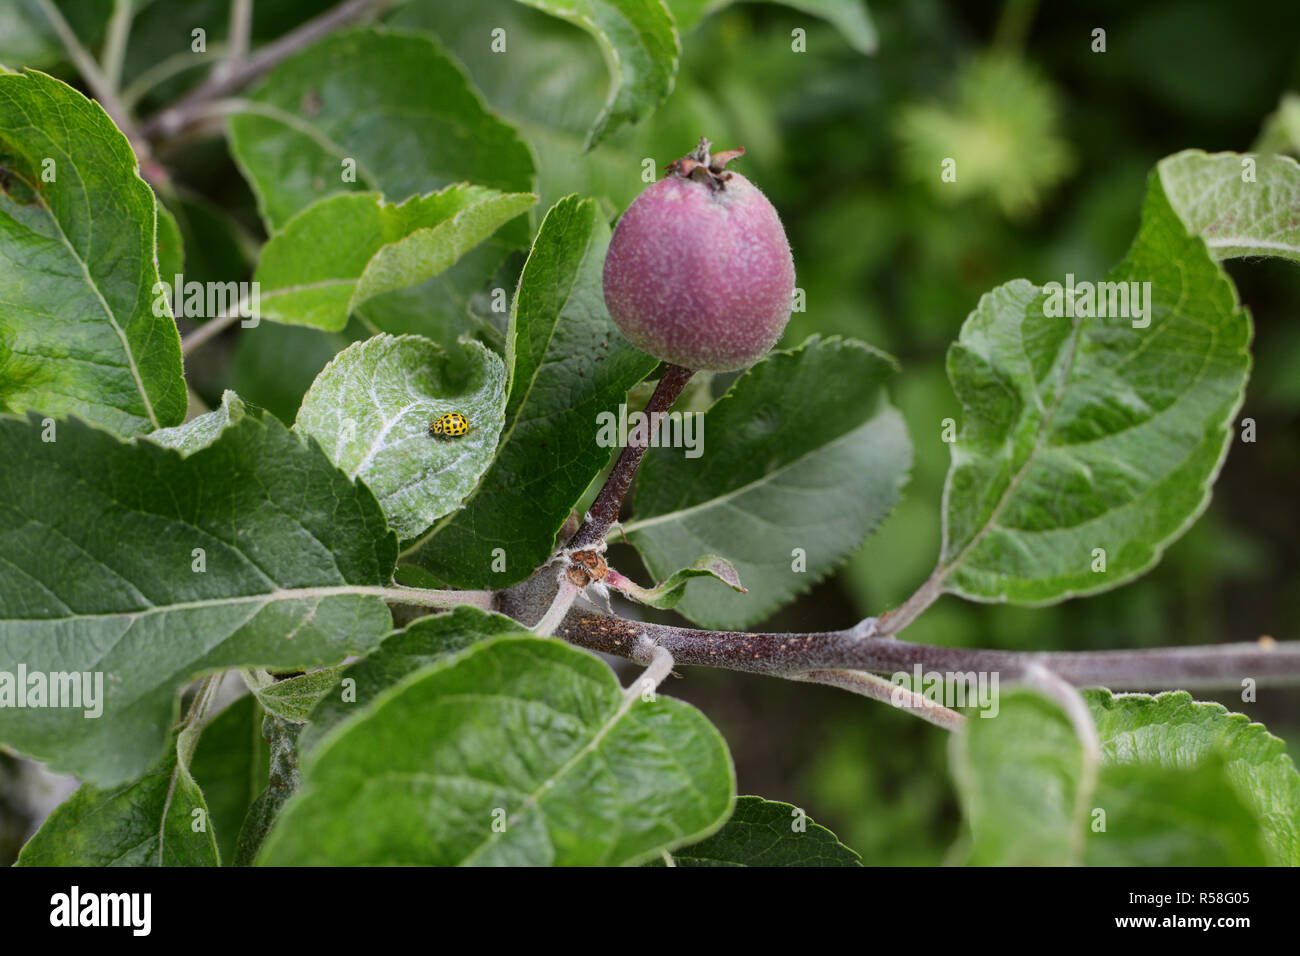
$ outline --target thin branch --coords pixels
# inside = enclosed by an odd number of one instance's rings
[[[586,519],[568,545],[568,550],[581,550],[600,546],[611,526],[617,519],[623,500],[635,477],[637,470],[651,439],[649,432],[655,426],[649,425],[645,435],[629,436],[629,444],[623,449],[597,497],[588,512]],[[680,366],[665,364],[659,381],[644,411],[647,422],[654,422],[656,413],[667,412],[679,396],[694,371]]]
[[[950,731],[960,730],[967,720],[962,715],[931,700],[922,694],[869,672],[846,670],[814,670],[801,675],[792,675],[792,679],[822,684],[849,691],[910,712],[930,723]]]
[[[106,37],[101,58],[103,73],[109,89],[116,93],[120,88],[123,64],[134,13],[133,0],[114,0],[113,10],[107,26]]]
[[[571,608],[582,589],[565,576],[561,575],[557,592],[548,609],[538,621],[530,627],[531,631],[543,636],[550,636],[561,623]]]
[[[1261,684],[1300,684],[1300,641],[1240,643],[1189,647],[1073,652],[1024,652],[927,646],[878,635],[861,626],[839,631],[803,633],[753,633],[704,630],[638,622],[574,609],[555,633],[571,643],[626,658],[642,639],[650,639],[672,653],[678,664],[712,666],[795,679],[812,671],[854,670],[890,675],[920,671],[946,674],[997,673],[1000,680],[1022,680],[1031,667],[1040,666],[1076,687],[1102,686],[1118,690],[1152,690],[1238,687],[1246,678]]]
[[[224,670],[205,677],[201,680],[181,725],[177,741],[177,752],[180,762],[188,767],[203,728],[206,724],[209,709],[216,695],[224,676]]]
[[[83,46],[52,0],[38,0],[40,8],[60,39],[74,65],[100,105],[131,143],[142,162],[147,156],[147,149],[118,98],[116,89],[106,76],[95,60]]]
[[[164,148],[170,153],[182,154],[195,142],[207,138],[224,135],[224,118],[240,113],[260,111],[268,115],[266,106],[249,99],[235,96],[206,102],[197,106],[190,117],[184,129],[168,140]]]
[[[444,590],[410,587],[396,584],[386,586],[366,585],[347,585],[286,589],[264,596],[268,600],[279,595],[296,598],[318,597],[347,594],[379,597],[389,604],[433,608],[449,609],[461,605],[468,605],[485,610],[495,610],[495,593],[487,590]],[[240,601],[254,600],[255,598],[233,599]]]
[[[202,679],[196,691],[187,714],[180,724],[176,742],[176,762],[172,768],[161,814],[158,835],[158,864],[163,866],[166,823],[181,770],[188,770],[194,756],[202,731],[210,719],[209,710],[217,695],[225,673],[220,671]]]
[[[379,13],[392,0],[346,0],[246,57],[229,69],[215,69],[206,80],[176,103],[154,115],[143,124],[142,131],[146,137],[172,136],[180,132],[196,117],[202,114],[204,104],[230,95],[267,73],[281,62],[338,29]]]
[[[160,84],[191,69],[196,69],[223,55],[226,49],[224,45],[215,43],[209,45],[206,53],[200,54],[186,49],[170,55],[139,74],[120,94],[124,109],[133,110],[149,91]]]
[[[494,592],[486,590],[444,590],[417,588],[398,585],[386,587],[357,588],[357,592],[371,594],[382,597],[387,603],[414,606],[442,608],[448,608],[460,605],[469,605],[485,610],[494,610]]]
[[[626,696],[634,699],[643,695],[647,692],[653,693],[672,671],[674,664],[674,657],[664,648],[647,641],[640,652],[639,657],[646,665],[646,669],[639,678],[628,685],[624,692]]]
[[[252,13],[252,0],[232,0],[228,40],[229,47],[228,54],[220,69],[229,71],[242,62],[247,56],[250,44]]]
[[[998,21],[992,43],[994,48],[1008,55],[1018,56],[1023,54],[1023,50],[1037,11],[1038,0],[1005,0],[1002,12]]]
[[[911,623],[943,594],[943,582],[949,569],[939,566],[930,576],[902,605],[880,616],[879,623],[879,636],[896,636]]]
[[[237,321],[243,318],[242,313],[246,310],[248,303],[247,297],[241,297],[232,308],[204,323],[183,338],[181,344],[182,355],[187,356],[203,344],[220,334]]]

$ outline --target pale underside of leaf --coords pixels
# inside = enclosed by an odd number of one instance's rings
[[[1157,166],[1158,176],[1169,197],[1170,202],[1189,231],[1203,237],[1216,260],[1254,256],[1276,256],[1300,262],[1300,165],[1289,156],[1245,155],[1230,153],[1207,154],[1198,150],[1188,150],[1163,159]]]
[[[556,534],[576,501],[609,457],[609,449],[599,447],[593,421],[625,398],[628,389],[652,370],[656,361],[631,347],[618,333],[604,306],[600,275],[610,231],[594,201],[568,197],[548,211],[523,271],[506,341],[506,361],[510,382],[504,428],[491,465],[460,511],[448,514],[403,549],[400,559],[458,587],[502,586],[521,580],[550,555]],[[508,560],[504,571],[496,563],[500,548]]]
[[[244,403],[233,390],[227,389],[223,393],[221,405],[216,409],[195,417],[181,425],[156,430],[143,437],[147,440],[179,451],[185,456],[210,445],[228,427],[241,421],[247,413]]]
[[[348,346],[321,373],[304,399],[295,428],[319,441],[330,459],[353,479],[359,478],[374,492],[399,539],[409,539],[423,532],[438,518],[458,508],[491,463],[502,427],[506,397],[504,365],[498,356],[477,342],[460,343],[448,351],[421,336],[379,336]],[[469,433],[458,437],[430,435],[430,424],[450,412],[467,416]]]

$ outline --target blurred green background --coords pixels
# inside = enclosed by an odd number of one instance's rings
[[[939,503],[949,453],[940,436],[943,419],[961,417],[943,370],[945,350],[981,294],[1010,279],[1097,278],[1121,257],[1135,233],[1147,174],[1158,159],[1185,148],[1248,151],[1268,126],[1268,145],[1294,152],[1300,133],[1269,121],[1288,91],[1300,90],[1300,4],[1200,1],[1076,4],[917,1],[870,4],[880,47],[868,57],[824,20],[785,7],[745,3],[715,12],[687,36],[674,94],[651,119],[583,153],[586,131],[604,101],[608,80],[600,52],[585,32],[508,0],[412,0],[386,17],[391,26],[433,31],[463,65],[491,107],[517,126],[538,155],[542,211],[568,191],[604,197],[612,217],[640,191],[643,158],[661,168],[707,134],[720,148],[747,147],[742,170],[766,192],[786,223],[807,308],[793,317],[784,344],[795,345],[814,332],[859,337],[895,355],[903,366],[892,390],[915,443],[915,465],[903,502],[848,564],[766,624],[782,631],[842,627],[898,604],[928,575],[939,549]],[[908,639],[950,645],[1072,650],[1295,638],[1300,620],[1300,516],[1296,496],[1300,445],[1300,270],[1272,261],[1228,265],[1256,321],[1256,365],[1243,413],[1257,421],[1257,442],[1233,444],[1209,510],[1145,578],[1111,593],[1043,609],[971,604],[945,597],[908,630]],[[938,864],[957,834],[958,812],[947,769],[946,734],[907,715],[835,690],[692,668],[665,690],[699,705],[725,734],[736,760],[740,791],[796,803],[875,864]],[[219,138],[208,133],[176,142],[161,154],[176,182],[168,201],[187,235],[188,278],[246,279],[259,227],[251,197]],[[259,334],[256,349],[218,341],[196,355],[187,371],[200,396],[214,404],[226,385],[291,422],[303,390],[348,336],[275,326]],[[1263,689],[1258,704],[1220,696],[1290,740],[1300,740],[1300,691]],[[156,59],[171,4],[152,3],[137,18],[140,70]],[[329,4],[257,0],[267,36]],[[143,112],[169,101],[198,77],[190,72],[143,94]],[[959,157],[959,183],[940,183],[940,160]],[[493,54],[486,40],[496,26],[507,29],[507,53]],[[612,561],[630,572],[633,552],[620,547]],[[806,51],[791,50],[795,29],[806,30]],[[1105,30],[1106,52],[1093,52],[1097,28]],[[483,328],[469,319],[446,334]]]

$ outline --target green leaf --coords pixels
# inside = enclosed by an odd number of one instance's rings
[[[56,441],[44,441],[41,422],[0,417],[0,501],[0,554],[0,660],[16,662],[30,672],[89,672],[103,676],[102,717],[87,721],[79,708],[51,707],[6,710],[1,742],[100,785],[136,778],[157,760],[176,711],[176,690],[197,675],[240,666],[291,668],[337,664],[346,654],[371,648],[391,628],[391,617],[377,589],[389,584],[397,545],[370,490],[350,483],[323,455],[274,420],[247,415],[206,446],[186,456],[148,441],[126,442],[74,419],[57,423]]]
[[[16,69],[23,66],[42,68],[51,67],[68,60],[65,48],[37,0],[11,0],[0,6],[0,64]],[[89,46],[100,36],[111,11],[111,5],[98,0],[54,0],[55,5],[83,44]]]
[[[184,262],[185,248],[180,228],[174,215],[160,203],[156,203],[156,256],[159,278],[166,284],[172,281],[175,275],[184,271]]]
[[[511,384],[501,442],[489,469],[462,509],[443,518],[424,535],[403,547],[401,561],[424,570],[436,579],[460,587],[504,586],[524,579],[550,555],[556,535],[575,503],[609,458],[611,450],[598,445],[598,415],[624,401],[627,390],[654,369],[657,361],[627,345],[605,310],[601,274],[610,232],[594,201],[568,197],[551,209],[542,225],[522,275],[507,338],[506,362]],[[504,550],[505,571],[494,571],[500,566],[495,549]],[[677,566],[698,556],[698,549]]]
[[[323,697],[313,712],[300,740],[302,752],[312,750],[328,731],[352,715],[362,712],[385,690],[416,670],[439,661],[484,639],[498,635],[518,633],[521,629],[517,622],[507,617],[462,605],[448,612],[419,618],[403,629],[395,631],[384,639],[377,648],[361,660],[346,667],[340,678],[340,691]]]
[[[454,510],[474,487],[491,462],[503,426],[506,397],[505,369],[499,356],[476,342],[463,342],[447,350],[421,337],[380,335],[346,348],[323,370],[303,400],[295,428],[320,442],[328,457],[351,478],[362,480],[376,494],[392,529],[403,539],[414,537],[440,517]],[[465,414],[471,426],[466,436],[444,438],[428,434],[431,422],[450,412]]]
[[[1228,173],[1242,168],[1234,157],[1184,153],[1162,162],[1150,182],[1139,234],[1124,261],[1106,277],[1113,283],[1150,283],[1145,317],[1108,317],[1051,318],[1054,303],[1064,306],[1064,292],[1047,293],[1020,279],[984,296],[948,356],[948,373],[966,414],[960,440],[954,444],[945,493],[944,544],[936,577],[948,591],[976,600],[1041,604],[1115,587],[1147,571],[1203,511],[1227,448],[1249,370],[1250,316],[1238,305],[1234,287],[1208,253],[1201,231],[1216,244],[1215,255],[1288,255],[1300,166],[1287,158],[1260,159],[1257,184],[1234,183]],[[1109,294],[1096,296],[1115,312]]]
[[[1084,846],[1086,801],[1090,795],[1085,778],[1083,749],[1071,724],[1059,706],[1033,691],[1014,689],[1001,693],[997,710],[982,711],[969,719],[966,730],[952,738],[952,769],[970,833],[969,865],[1062,865],[1079,859]]]
[[[293,723],[305,723],[316,705],[338,685],[344,667],[341,665],[317,669],[278,680],[268,671],[259,669],[245,672],[245,680],[256,699],[268,713],[283,721]]]
[[[788,7],[812,14],[831,23],[854,49],[863,54],[874,54],[878,47],[878,36],[864,0],[766,0],[766,2]],[[693,28],[707,16],[733,4],[736,0],[665,0],[673,14],[680,32],[684,34]]]
[[[132,0],[134,8],[123,73],[122,96],[130,107],[139,104],[140,115],[169,106],[203,80],[206,73],[229,54],[230,0],[188,0],[182,9],[186,28],[177,23],[177,4],[152,0]],[[260,0],[252,4],[249,37],[253,50],[273,41],[336,5],[336,0]],[[205,30],[206,50],[196,51],[191,29],[201,26]],[[105,0],[72,0],[78,3],[95,5],[107,14],[114,4]],[[70,0],[57,0],[63,5]]]
[[[844,38],[854,49],[863,54],[874,54],[878,48],[878,35],[864,0],[766,0],[814,15],[828,22],[837,29]]]
[[[711,50],[699,43],[701,69],[679,71],[670,97],[646,119],[606,136],[594,149],[582,152],[591,121],[602,109],[609,86],[607,66],[588,34],[578,27],[513,0],[481,0],[472,4],[407,3],[390,16],[389,23],[438,34],[493,109],[526,133],[535,155],[543,210],[571,192],[600,199],[606,209],[624,209],[646,185],[642,180],[642,161],[651,157],[661,166],[690,148],[704,131],[722,145],[743,143],[772,162],[779,159],[781,141],[768,90],[808,71],[794,64],[807,58],[789,55],[789,38],[764,29],[759,49],[746,38]],[[748,50],[750,62],[761,64],[768,81],[755,85],[751,74],[735,68],[734,60],[744,60],[741,50]],[[506,54],[495,52],[483,38],[499,28],[510,38]],[[713,39],[731,35],[723,29]]]
[[[221,405],[216,409],[198,416],[181,425],[157,430],[143,437],[149,441],[179,451],[184,457],[212,444],[226,428],[243,420],[248,414],[243,402],[234,391],[228,389],[223,392]]]
[[[1276,256],[1300,262],[1300,216],[1295,215],[1300,203],[1300,164],[1286,156],[1225,153],[1207,154],[1198,150],[1187,150],[1160,161],[1156,171],[1170,202],[1188,231],[1203,238],[1213,257],[1220,260],[1248,256]],[[1243,177],[1253,173],[1253,181],[1243,181]]]
[[[1221,759],[1213,756],[1194,769],[1182,770],[1159,766],[1140,765],[1105,767],[1092,802],[1096,810],[1105,811],[1106,830],[1089,835],[1085,862],[1091,866],[1264,866],[1269,861],[1262,847],[1260,825],[1229,782]]]
[[[601,43],[592,41],[591,31],[517,0],[486,0],[472,5],[408,3],[393,11],[388,22],[395,28],[435,34],[461,65],[470,81],[494,111],[527,132],[529,143],[536,153],[539,181],[544,174],[542,158],[551,142],[580,176],[594,153],[617,149],[607,141],[586,154],[581,150],[593,120],[604,108],[608,93],[615,92]],[[504,55],[482,40],[498,29],[504,31],[509,47]],[[550,192],[547,208],[564,195],[578,190],[572,188]],[[638,168],[629,171],[637,186],[642,187]],[[582,189],[585,195],[600,195],[602,188]],[[503,59],[509,62],[509,70],[500,69]],[[625,140],[628,129],[614,137]],[[636,128],[637,133],[646,130],[648,123]]]
[[[9,263],[0,275],[0,409],[18,413],[32,409],[55,415],[73,413],[125,435],[182,422],[187,406],[178,333],[165,299],[156,315],[154,288],[159,281],[155,240],[157,205],[152,192],[139,176],[132,148],[100,107],[66,85],[42,73],[0,73],[0,172],[8,187],[0,191],[0,258]]]
[[[614,571],[610,572],[607,583],[628,597],[641,603],[663,610],[671,609],[679,603],[685,592],[687,580],[697,577],[712,577],[740,593],[745,593],[746,589],[742,587],[736,570],[730,562],[718,555],[703,555],[688,567],[676,571],[652,588],[643,588]]]
[[[239,332],[235,347],[231,385],[249,404],[264,407],[283,422],[290,425],[294,422],[303,398],[321,371],[352,339],[346,334],[324,332],[317,329],[266,322]]]
[[[254,279],[260,283],[260,316],[276,321],[338,331],[361,304],[383,294],[423,283],[450,268],[464,253],[533,205],[537,198],[528,194],[508,194],[460,183],[426,196],[414,196],[400,204],[385,203],[380,193],[343,194],[321,199],[292,218],[264,247]]]
[[[1229,712],[1219,703],[1194,701],[1187,692],[1171,692],[1152,696],[1140,694],[1113,695],[1105,690],[1085,691],[1101,736],[1103,760],[1109,765],[1123,766],[1146,762],[1172,769],[1190,768],[1207,759],[1222,759],[1227,780],[1263,826],[1266,846],[1275,865],[1300,866],[1300,775],[1286,751],[1286,744],[1243,714]]]
[[[742,628],[760,620],[825,576],[850,554],[894,506],[911,464],[911,446],[901,416],[887,403],[882,387],[896,369],[890,359],[860,342],[812,339],[795,351],[774,352],[743,375],[703,416],[703,455],[689,459],[681,448],[651,448],[644,459],[635,492],[634,517],[624,528],[653,575],[662,577],[704,552],[722,555],[733,563],[749,594],[739,594],[711,581],[691,582],[677,610],[704,626]]]
[[[268,864],[601,865],[635,864],[667,849],[705,837],[724,822],[734,803],[734,778],[729,755],[717,731],[693,707],[665,698],[626,697],[609,668],[594,656],[554,641],[519,635],[493,638],[420,670],[381,695],[362,714],[340,726],[303,759],[303,790],[287,804],[259,859]]]
[[[246,695],[233,702],[204,727],[190,769],[192,777],[202,791],[209,810],[210,825],[218,845],[222,865],[228,865],[234,860],[237,841],[243,822],[252,804],[264,787],[268,776],[269,750],[261,731],[263,716],[255,696]]]
[[[231,149],[252,186],[268,231],[277,232],[295,214],[322,197],[341,192],[378,191],[398,201],[463,180],[508,192],[533,192],[534,174],[532,155],[515,130],[488,112],[455,63],[442,51],[431,36],[362,29],[328,36],[277,66],[251,94],[245,111],[230,118]],[[522,219],[505,231],[513,242],[526,242],[527,226]],[[344,182],[345,160],[355,160],[355,182]]]
[[[1300,154],[1300,94],[1288,92],[1281,97],[1277,111],[1266,120],[1254,148],[1255,152]]]
[[[256,250],[252,239],[231,215],[199,195],[184,192],[167,198],[167,208],[174,218],[182,238],[185,280],[203,283],[237,281],[248,277]],[[174,282],[174,273],[160,264],[160,275],[164,282]],[[202,321],[203,317],[196,317],[195,321]]]
[[[216,866],[219,862],[218,847],[207,804],[184,759],[178,756],[178,737],[173,733],[162,759],[139,779],[121,787],[100,788],[87,782],[55,809],[19,854],[18,866]]]
[[[58,63],[66,55],[57,35],[42,11],[37,0],[16,0],[0,6],[0,62],[12,69],[25,65],[36,67],[47,67]]]
[[[672,861],[678,867],[797,866],[862,866],[859,855],[838,840],[835,834],[806,817],[801,810],[788,803],[769,801],[757,796],[740,796],[731,817],[723,828],[703,841],[672,853]]]
[[[502,342],[502,331],[497,325],[504,326],[508,318],[509,296],[516,287],[523,254],[498,233],[466,252],[450,269],[418,285],[392,291],[369,300],[357,308],[357,315],[370,328],[394,334],[411,333],[421,334],[438,342],[449,342],[464,336],[486,335],[495,346]],[[511,266],[511,252],[518,253],[518,261]],[[491,318],[480,313],[492,312]]]
[[[672,90],[681,51],[680,42],[673,18],[662,0],[519,0],[525,4],[570,22],[591,34],[598,42],[610,73],[610,89],[608,99],[588,133],[586,147],[590,149],[605,136],[626,123],[637,123],[655,109]]]
[[[1193,703],[1185,694],[1112,696],[1105,691],[1086,693],[1100,739],[1100,768],[1088,769],[1083,748],[1067,716],[1057,704],[1026,689],[1003,691],[994,718],[972,717],[964,732],[953,738],[953,771],[969,829],[968,862],[977,865],[1104,865],[1221,866],[1260,865],[1268,861],[1264,845],[1286,831],[1295,836],[1295,771],[1276,740],[1242,716],[1229,714],[1219,705]],[[1288,805],[1290,816],[1282,826],[1264,810]],[[1236,755],[1239,746],[1250,756]]]

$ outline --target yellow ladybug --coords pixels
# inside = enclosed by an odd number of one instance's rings
[[[464,436],[469,430],[469,422],[465,415],[458,412],[451,412],[444,415],[429,424],[428,434],[447,438]]]

